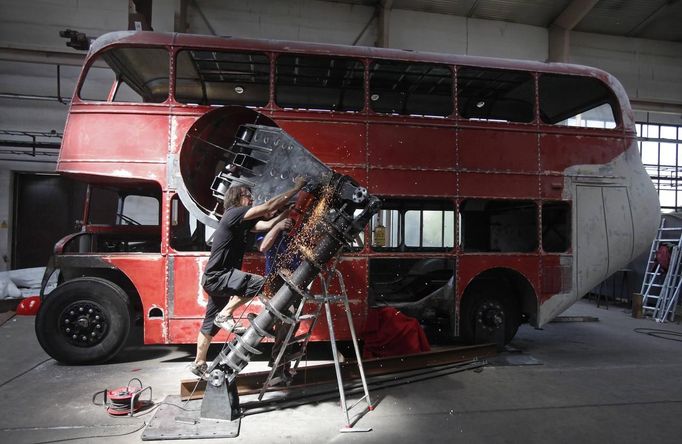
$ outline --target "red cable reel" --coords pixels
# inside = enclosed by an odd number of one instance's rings
[[[111,390],[107,389],[97,392],[93,396],[92,400],[93,404],[98,405],[105,406],[108,414],[112,416],[131,416],[152,403],[152,389],[150,386],[144,387],[141,381],[137,378],[134,378],[129,381],[127,386],[116,388]],[[140,400],[141,394],[148,390],[149,392],[149,400]],[[103,403],[96,402],[96,398],[100,395],[103,395]],[[136,381],[140,387],[130,385]]]

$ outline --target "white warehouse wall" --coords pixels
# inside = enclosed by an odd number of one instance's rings
[[[256,38],[265,38],[339,44],[352,44],[375,13],[372,7],[314,0],[291,0],[287,1],[265,0],[236,1],[232,0],[198,0],[200,8],[217,35]],[[210,29],[196,11],[190,6],[189,15],[190,30],[194,33],[210,34]],[[357,44],[372,46],[376,39],[376,26],[373,26]]]
[[[128,0],[0,0],[0,93],[29,94],[56,96],[56,64],[40,64],[12,61],[11,50],[43,51],[41,58],[62,54],[84,54],[67,47],[58,32],[70,27],[94,37],[110,31],[128,29]],[[189,32],[209,34],[211,28],[220,35],[344,44],[374,45],[378,35],[378,21],[373,8],[318,0],[196,0],[211,27],[190,4],[188,11]],[[389,46],[394,48],[545,61],[548,57],[548,30],[541,27],[393,9],[389,14]],[[620,79],[632,99],[682,104],[682,44],[572,32],[570,62],[595,66],[610,72]],[[51,102],[0,98],[0,130],[63,131],[68,107],[55,101]],[[54,171],[54,158],[49,162],[15,156],[12,160],[0,160],[0,225],[4,219],[10,226],[13,208],[11,182],[12,171]],[[173,32],[176,0],[156,0],[153,4],[153,28],[158,31]],[[78,66],[62,66],[61,94],[70,97],[79,71]],[[9,256],[11,226],[0,228],[0,257]],[[664,120],[680,122],[679,115]],[[0,270],[6,269],[4,261],[0,259]]]
[[[545,61],[548,54],[548,41],[546,29],[532,26],[429,13],[400,10],[395,10],[390,13],[389,46],[393,48],[506,58]]]
[[[682,43],[669,42],[599,35],[575,32],[571,34],[571,62],[598,67],[607,71],[616,76],[624,86],[631,100],[635,99],[656,102],[682,104]]]

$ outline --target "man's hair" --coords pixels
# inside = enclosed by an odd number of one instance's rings
[[[241,206],[241,198],[243,194],[250,191],[249,187],[242,185],[230,187],[224,197],[223,206],[225,210],[231,207],[237,207]]]

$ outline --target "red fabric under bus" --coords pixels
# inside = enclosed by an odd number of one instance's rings
[[[364,341],[363,358],[367,359],[372,358],[394,356],[430,351],[430,346],[426,336],[418,321],[401,313],[392,307],[383,307],[369,310],[366,322]]]

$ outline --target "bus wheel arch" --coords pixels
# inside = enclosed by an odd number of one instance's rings
[[[522,322],[526,319],[532,319],[536,317],[537,299],[531,284],[523,275],[513,269],[501,268],[495,268],[483,272],[478,275],[469,283],[464,291],[460,304],[460,335],[469,343],[481,343],[494,342],[501,348],[512,340]]]
[[[76,279],[82,277],[88,277],[99,278],[110,282],[121,288],[128,297],[131,309],[131,314],[133,317],[134,325],[143,327],[143,320],[144,314],[142,301],[137,289],[131,280],[124,272],[117,268],[89,267],[64,267],[60,272],[61,283]]]
[[[129,297],[121,287],[106,278],[87,276],[68,280],[49,293],[42,303],[35,322],[36,335],[41,346],[49,355],[58,361],[68,364],[90,364],[104,362],[114,357],[125,345],[130,331],[132,311]]]

